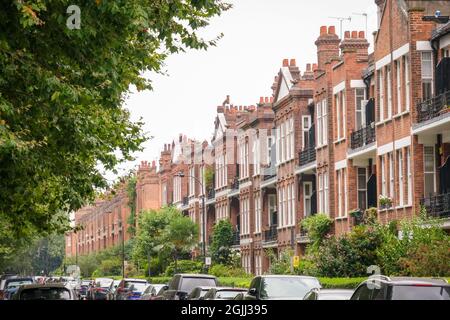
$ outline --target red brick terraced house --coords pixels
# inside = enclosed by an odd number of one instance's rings
[[[165,145],[160,157],[159,168],[143,163],[138,171],[137,198],[138,211],[169,205],[177,207],[200,226],[199,245],[193,252],[195,256],[201,255],[201,246],[210,244],[213,226],[222,219],[230,219],[234,229],[233,249],[241,253],[242,266],[248,273],[259,274],[266,273],[270,266],[267,249],[279,254],[287,248],[299,255],[303,255],[310,238],[299,226],[304,218],[321,212],[333,219],[333,234],[341,235],[349,231],[359,221],[350,213],[376,207],[379,220],[384,223],[394,220],[412,218],[424,205],[429,215],[444,219],[444,228],[450,229],[450,23],[440,23],[434,16],[437,9],[443,16],[450,15],[449,1],[375,0],[378,11],[378,28],[374,35],[374,52],[368,53],[369,44],[363,31],[346,31],[342,39],[337,35],[334,26],[323,26],[315,43],[317,50],[317,63],[308,63],[302,73],[294,59],[284,59],[272,85],[273,97],[263,97],[256,106],[243,107],[232,105],[229,95],[217,109],[212,140],[201,143],[180,136],[176,144]],[[126,221],[128,212],[126,195],[122,189],[112,199],[99,201],[76,212],[75,222],[86,227],[76,238],[69,234],[65,251],[73,255],[77,246],[79,254],[87,254],[118,243],[121,236],[118,221]],[[214,178],[207,183],[205,176],[212,169]],[[206,219],[203,219],[202,197],[205,201]],[[203,222],[206,232],[203,245]]]

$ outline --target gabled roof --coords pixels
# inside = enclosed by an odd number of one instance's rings
[[[293,87],[293,78],[291,73],[289,69],[289,67],[282,67],[279,72],[279,74],[276,92],[275,93],[275,97],[274,102],[276,102],[282,99],[289,94],[290,89]]]

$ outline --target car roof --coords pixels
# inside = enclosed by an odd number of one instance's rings
[[[308,279],[312,279],[319,280],[315,277],[309,276],[291,275],[262,275],[259,277],[266,278],[297,278]]]
[[[175,274],[175,276],[189,277],[198,278],[211,278],[215,279],[218,277],[212,276],[214,275],[202,274]]]
[[[6,283],[18,281],[29,280],[33,281],[35,280],[31,277],[17,277],[15,278],[10,278],[6,279]]]
[[[247,291],[249,290],[245,288],[227,287],[219,287],[215,288],[216,290],[217,291]]]
[[[45,284],[32,284],[21,286],[21,289],[26,289],[43,288],[64,288],[70,290],[67,286],[61,283],[49,283]]]
[[[398,277],[374,276],[376,277],[371,277],[365,281],[365,282],[377,280],[381,282],[389,283],[395,285],[413,285],[422,284],[431,285],[446,286],[450,286],[450,285],[447,281],[447,280],[439,278],[431,278],[409,277]]]
[[[144,283],[149,282],[145,279],[138,279],[128,278],[124,278],[126,279],[122,279],[122,280],[130,282],[140,282]]]
[[[334,294],[345,293],[349,293],[349,294],[354,292],[354,290],[350,289],[321,289],[320,292],[320,294]]]

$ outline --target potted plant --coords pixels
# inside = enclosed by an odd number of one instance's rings
[[[386,196],[382,195],[380,195],[379,198],[379,204],[381,209],[387,209],[392,207],[392,199]]]

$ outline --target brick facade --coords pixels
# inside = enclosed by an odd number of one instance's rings
[[[380,27],[374,34],[374,52],[368,53],[369,44],[363,31],[346,31],[342,40],[336,34],[334,26],[322,26],[315,44],[317,49],[317,63],[308,63],[302,73],[294,59],[284,59],[272,85],[273,97],[262,97],[256,106],[243,107],[232,104],[229,95],[217,109],[212,141],[199,143],[180,136],[177,144],[165,145],[161,155],[158,173],[151,167],[142,166],[138,174],[138,209],[172,204],[201,225],[203,194],[199,184],[188,179],[192,173],[205,184],[202,173],[206,168],[214,171],[213,185],[205,186],[206,232],[207,246],[215,223],[221,219],[230,219],[235,231],[234,249],[241,252],[242,266],[250,273],[259,274],[267,271],[270,265],[266,250],[271,249],[277,254],[286,249],[292,249],[297,255],[302,255],[309,240],[300,223],[305,217],[323,212],[333,220],[333,234],[340,235],[346,233],[358,222],[350,213],[355,210],[363,211],[371,207],[377,208],[379,221],[384,222],[414,217],[423,204],[430,215],[449,218],[450,184],[443,175],[450,171],[450,139],[449,84],[444,82],[442,92],[438,92],[438,72],[450,57],[450,26],[422,20],[424,15],[433,15],[438,8],[446,16],[450,10],[447,1],[411,1],[377,0]],[[102,219],[106,214],[95,212],[112,212],[126,220],[127,208],[125,196],[119,192],[113,201],[96,203],[79,211],[76,219],[82,223],[91,216],[85,236],[90,239],[80,247],[80,252],[90,252],[105,247],[104,238],[94,238],[96,230],[106,224]],[[175,176],[181,171],[184,176],[177,183]],[[387,205],[382,205],[380,195],[386,197]],[[114,244],[117,238],[107,238],[107,243]],[[198,248],[204,244],[200,236]],[[174,184],[179,190],[177,195]]]

